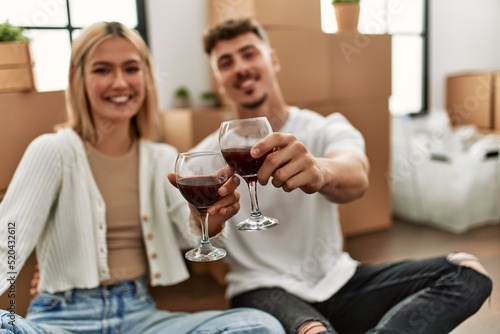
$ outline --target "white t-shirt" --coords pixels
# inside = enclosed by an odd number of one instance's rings
[[[235,225],[249,216],[250,210],[249,194],[246,182],[241,182],[239,190],[241,194],[241,208],[238,214],[229,220],[226,243],[227,257],[232,269],[227,278],[228,286],[226,293],[228,298],[253,289],[267,287],[279,287],[309,302],[324,301],[341,288],[353,275],[358,263],[342,250],[343,239],[340,229],[337,205],[327,200],[321,194],[306,194],[298,189],[288,193],[269,184],[265,186],[258,185],[258,194],[259,206],[263,214],[279,219],[279,225],[268,230],[247,232],[236,230]],[[341,114],[335,113],[325,117],[309,110],[301,110],[296,107],[289,107],[289,117],[280,132],[293,134],[304,144],[314,156],[321,157],[341,148],[349,148],[364,155],[364,138]],[[192,150],[219,150],[218,135],[213,133]]]

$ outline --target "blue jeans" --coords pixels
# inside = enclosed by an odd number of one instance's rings
[[[308,303],[280,289],[268,288],[250,291],[234,297],[231,301],[231,307],[252,307],[259,308],[272,314],[282,323],[287,333],[295,333],[304,322],[314,320],[323,322],[328,329],[327,333],[395,333],[399,334],[412,333],[448,333],[466,319],[478,310],[491,293],[492,287],[492,279],[470,268],[451,263],[444,257],[419,261],[406,261],[387,264],[359,266],[355,274],[344,287],[331,297],[320,303]]]
[[[61,293],[51,294],[41,293],[34,298],[30,305],[26,319],[16,316],[13,324],[11,314],[0,310],[0,333],[31,334],[65,334],[69,333],[88,334],[103,334],[128,333],[132,334],[189,333],[284,333],[283,329],[279,322],[267,313],[254,309],[242,309],[223,311],[209,311],[194,313],[168,312],[158,310],[148,293],[144,278],[133,281],[129,281],[112,286],[103,286],[93,289],[76,289]]]

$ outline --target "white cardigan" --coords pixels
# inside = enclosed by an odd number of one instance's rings
[[[0,295],[10,287],[9,278],[18,274],[36,245],[37,257],[41,272],[39,290],[51,293],[76,288],[91,288],[99,286],[100,282],[110,278],[107,256],[105,216],[105,204],[91,173],[84,144],[79,136],[72,129],[63,129],[54,134],[46,134],[35,139],[28,147],[17,169],[0,206]],[[173,171],[177,152],[172,146],[141,140],[139,146],[139,189],[141,223],[149,264],[152,285],[172,285],[189,277],[179,246],[195,246],[199,238],[188,229],[189,209],[179,191],[169,183],[166,177],[168,172]]]

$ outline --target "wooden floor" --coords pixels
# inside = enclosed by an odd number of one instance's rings
[[[391,229],[355,237],[347,238],[347,250],[354,258],[364,263],[375,263],[412,258],[416,259],[441,255],[458,250],[472,253],[480,258],[496,283],[500,276],[500,225],[478,228],[464,234],[456,235],[445,232],[423,225],[412,224],[396,219]],[[223,288],[206,276],[194,276],[187,281],[172,287],[155,289],[154,293],[160,307],[171,310],[194,311],[205,309],[220,309],[228,307],[223,295]],[[493,293],[489,302],[485,303],[478,313],[466,321],[451,333],[453,334],[500,334],[500,289],[494,284]]]

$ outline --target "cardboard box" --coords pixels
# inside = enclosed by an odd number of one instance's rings
[[[391,35],[364,35],[356,33],[340,33],[336,34],[328,34],[330,43],[328,53],[332,65],[324,71],[330,71],[326,74],[331,78],[330,93],[330,97],[336,99],[378,97],[382,96],[387,97],[391,95],[391,75],[392,71],[391,58]]]
[[[161,112],[161,117],[163,136],[162,141],[176,147],[179,152],[184,152],[189,150],[207,136],[218,129],[221,122],[232,118],[232,112],[227,109],[172,109],[167,111]]]
[[[228,19],[242,17],[255,17],[255,4],[253,0],[246,0],[242,1],[238,0],[206,0],[207,12],[207,17],[208,27],[215,25]]]
[[[281,66],[281,70],[278,74],[278,79],[286,101],[290,104],[294,104],[297,101],[317,101],[330,98],[330,91],[331,81],[330,72],[331,60],[329,56],[329,35],[320,32],[306,31],[293,31],[281,29],[269,29],[267,31],[272,47],[276,50]],[[300,47],[299,51],[297,46],[308,46],[306,47]]]
[[[23,154],[25,150],[31,141],[38,136],[44,133],[52,132],[54,125],[64,122],[66,118],[65,95],[64,91],[47,92],[11,93],[0,94],[0,190],[6,189]]]
[[[500,130],[500,72],[471,72],[451,75],[447,77],[446,84],[446,109],[449,115],[452,126],[469,125],[474,125],[481,129],[487,129]]]
[[[319,0],[293,0],[292,4],[290,0],[254,0],[255,4],[256,17],[266,30],[275,26],[285,29],[298,30],[308,30],[321,32],[321,8]],[[301,51],[305,50],[301,47]]]
[[[388,96],[374,98],[360,98],[355,101],[351,99],[336,99],[314,104],[303,104],[302,106],[325,115],[335,112],[340,112],[363,134],[366,144],[366,153],[370,162],[370,171],[369,178],[370,186],[366,194],[361,198],[351,203],[340,205],[339,210],[342,229],[344,236],[351,236],[387,228],[392,225],[391,200],[391,191],[388,176],[390,168],[390,132],[389,128],[390,122],[390,116],[388,106]]]
[[[0,45],[0,93],[20,91],[30,91],[34,90],[34,80],[29,47],[29,43],[9,42],[2,42]]]
[[[378,97],[382,96],[387,97],[391,95],[391,35],[364,35],[348,33],[336,34],[299,30],[293,31],[280,28],[267,29],[271,44],[276,51],[281,64],[281,71],[277,74],[286,101],[290,104],[305,103],[316,103],[334,99],[352,99],[353,104],[360,98]],[[301,49],[297,52],[297,45],[308,45]]]

